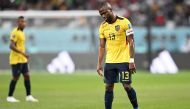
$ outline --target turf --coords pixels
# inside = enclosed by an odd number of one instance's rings
[[[32,91],[33,95],[39,99],[40,103],[30,103],[25,101],[25,90],[23,85],[23,81],[22,76],[17,85],[16,90],[14,96],[22,101],[19,103],[7,103],[6,100],[7,92],[10,79],[10,73],[0,71],[0,109],[104,109],[104,86],[103,81],[101,77],[97,76],[96,72],[92,72],[86,73],[77,72],[71,75],[67,74],[58,74],[54,75],[43,72],[31,72],[32,87]],[[151,74],[144,72],[140,71],[133,76],[133,85],[137,92],[139,103],[140,109],[190,109],[190,73],[187,71],[182,71],[178,74],[174,75],[165,74],[167,75]],[[113,109],[132,109],[132,107],[125,92],[120,84],[116,84],[115,89],[115,96],[113,104]]]

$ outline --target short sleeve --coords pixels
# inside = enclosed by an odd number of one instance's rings
[[[14,29],[11,33],[10,37],[10,41],[11,40],[15,42],[17,41],[17,36],[15,31]]]
[[[100,25],[99,30],[99,37],[101,38],[105,38],[103,31],[102,25]]]
[[[129,20],[127,19],[125,19],[124,22],[124,29],[126,32],[127,37],[128,36],[132,34],[134,34],[134,32],[131,24]]]

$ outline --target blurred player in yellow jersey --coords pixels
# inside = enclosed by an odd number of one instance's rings
[[[26,90],[26,101],[37,102],[38,102],[38,100],[34,98],[31,94],[30,76],[29,75],[28,63],[29,55],[26,54],[25,49],[25,37],[24,32],[25,24],[26,26],[25,20],[23,16],[19,16],[21,17],[18,17],[17,22],[18,23],[17,27],[12,30],[10,37],[10,47],[11,51],[10,53],[9,62],[11,66],[12,70],[12,79],[10,83],[8,96],[7,99],[8,102],[18,102],[20,101],[13,97],[13,95],[15,88],[17,82],[20,76],[20,74],[22,74],[24,78],[24,83]]]
[[[130,100],[133,106],[133,109],[138,109],[138,104],[135,90],[132,88],[131,83],[132,82],[131,78],[131,74],[135,73],[136,69],[134,61],[134,56],[135,52],[134,47],[134,39],[133,30],[131,24],[129,20],[123,17],[120,17],[114,14],[112,10],[111,6],[109,3],[103,2],[105,3],[102,3],[99,9],[99,14],[103,17],[104,21],[105,22],[102,22],[99,29],[100,37],[100,43],[98,60],[97,69],[98,74],[102,76],[103,69],[102,67],[102,63],[104,55],[106,54],[106,60],[104,70],[104,81],[106,85],[105,90],[105,109],[111,109],[112,107],[113,95],[114,83],[116,83],[120,81],[123,85],[124,89],[125,89]]]

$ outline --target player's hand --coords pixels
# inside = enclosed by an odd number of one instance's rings
[[[25,54],[25,56],[28,60],[29,59],[29,55],[27,54]]]
[[[102,65],[98,64],[97,67],[97,73],[101,76],[103,76],[103,70]]]
[[[132,74],[136,73],[136,68],[135,63],[129,63],[129,72]]]
[[[25,58],[29,59],[29,55],[25,53],[22,53],[22,54]]]

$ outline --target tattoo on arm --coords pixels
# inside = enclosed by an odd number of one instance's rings
[[[135,52],[135,48],[134,39],[134,35],[132,34],[130,35],[129,35],[127,39],[128,39],[129,44],[130,48],[130,58],[134,58]]]

